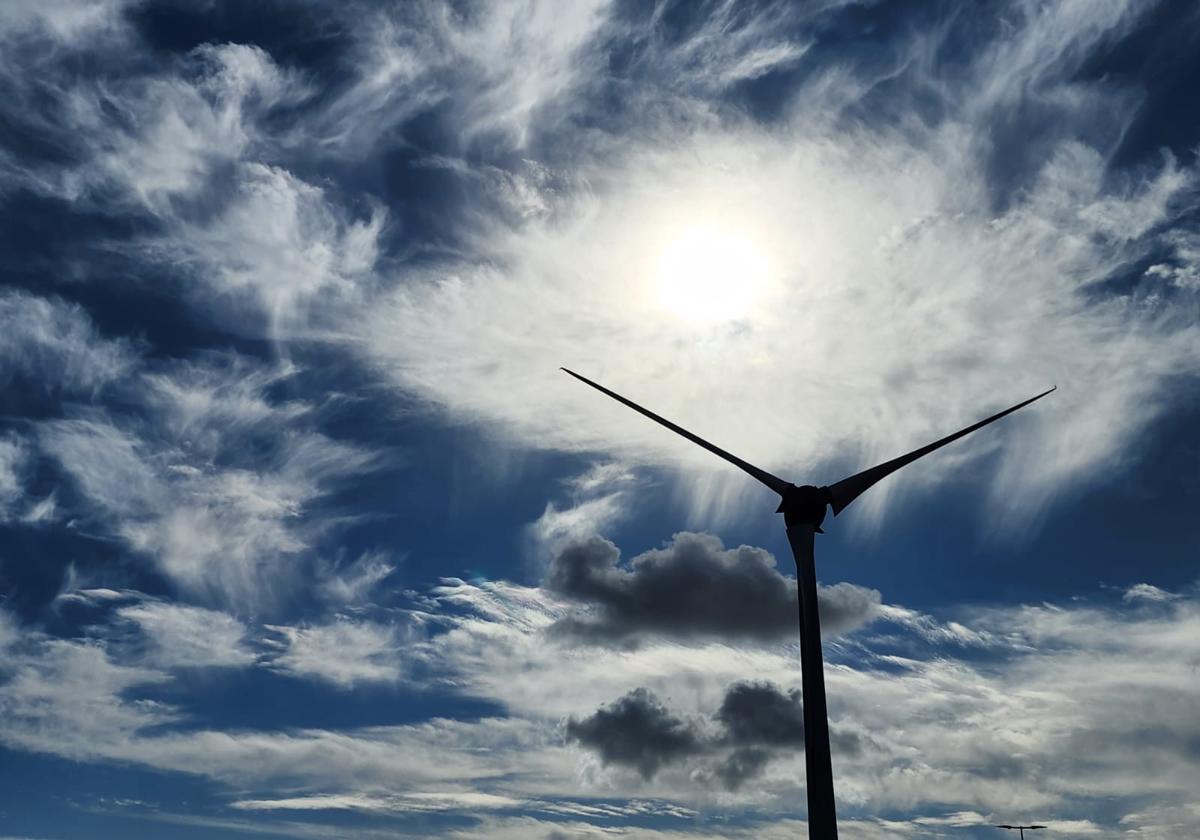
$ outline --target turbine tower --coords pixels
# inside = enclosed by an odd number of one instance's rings
[[[1024,830],[1034,830],[1047,828],[1047,826],[1041,825],[1015,825],[1001,824],[994,827],[1011,830],[1018,830],[1020,833],[1020,840],[1024,840]]]
[[[827,486],[797,486],[743,460],[622,396],[566,368],[561,370],[731,463],[777,493],[781,500],[776,512],[783,513],[788,540],[797,566],[798,596],[809,837],[815,840],[837,840],[837,828],[830,751],[814,558],[814,535],[820,532],[828,506],[837,515],[872,485],[904,466],[1019,409],[1052,392],[1053,388],[928,445]]]

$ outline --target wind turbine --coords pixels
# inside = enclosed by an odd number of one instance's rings
[[[830,751],[814,558],[814,534],[823,533],[821,526],[828,506],[836,516],[871,486],[902,467],[1025,406],[1055,390],[1051,389],[937,441],[827,486],[798,486],[777,477],[743,460],[622,396],[566,368],[561,370],[733,464],[778,494],[781,500],[776,512],[783,513],[788,540],[797,566],[798,595],[809,836],[821,840],[837,840],[837,828]]]
[[[1018,830],[1020,833],[1020,840],[1024,840],[1024,830],[1034,830],[1047,828],[1047,826],[1041,825],[1015,825],[1001,824],[994,827],[1011,830]]]

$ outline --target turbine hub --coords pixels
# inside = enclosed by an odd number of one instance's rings
[[[777,511],[784,514],[785,524],[788,528],[798,524],[810,524],[816,532],[822,533],[820,526],[826,516],[826,509],[832,500],[828,487],[802,486],[791,485],[784,493]]]

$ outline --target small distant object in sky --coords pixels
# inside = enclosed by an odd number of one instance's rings
[[[837,826],[831,762],[814,560],[814,534],[821,533],[827,505],[836,516],[871,486],[902,467],[1051,393],[1055,387],[930,444],[827,486],[797,486],[743,460],[622,396],[564,367],[563,371],[738,467],[778,494],[781,500],[776,512],[783,513],[789,541],[797,566],[809,837],[824,840],[837,840]]]
[[[1024,839],[1024,830],[1034,830],[1048,828],[1044,825],[1017,825],[999,824],[994,827],[1011,830],[1018,830],[1020,833],[1020,838]]]

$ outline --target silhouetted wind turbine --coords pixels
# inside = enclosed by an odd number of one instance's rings
[[[562,367],[565,372],[733,464],[777,493],[782,498],[776,512],[783,512],[788,539],[797,567],[809,836],[823,840],[836,840],[837,830],[830,752],[814,559],[814,533],[823,533],[820,527],[828,505],[836,516],[872,485],[904,466],[1021,408],[1055,390],[1051,389],[933,443],[824,487],[793,485],[723,450],[694,434],[587,378]]]
[[[1038,828],[1045,828],[1045,826],[996,826],[996,828],[1006,828],[1012,832],[1012,830],[1018,830],[1021,834],[1021,840],[1025,840],[1025,835],[1026,829],[1031,830]]]

